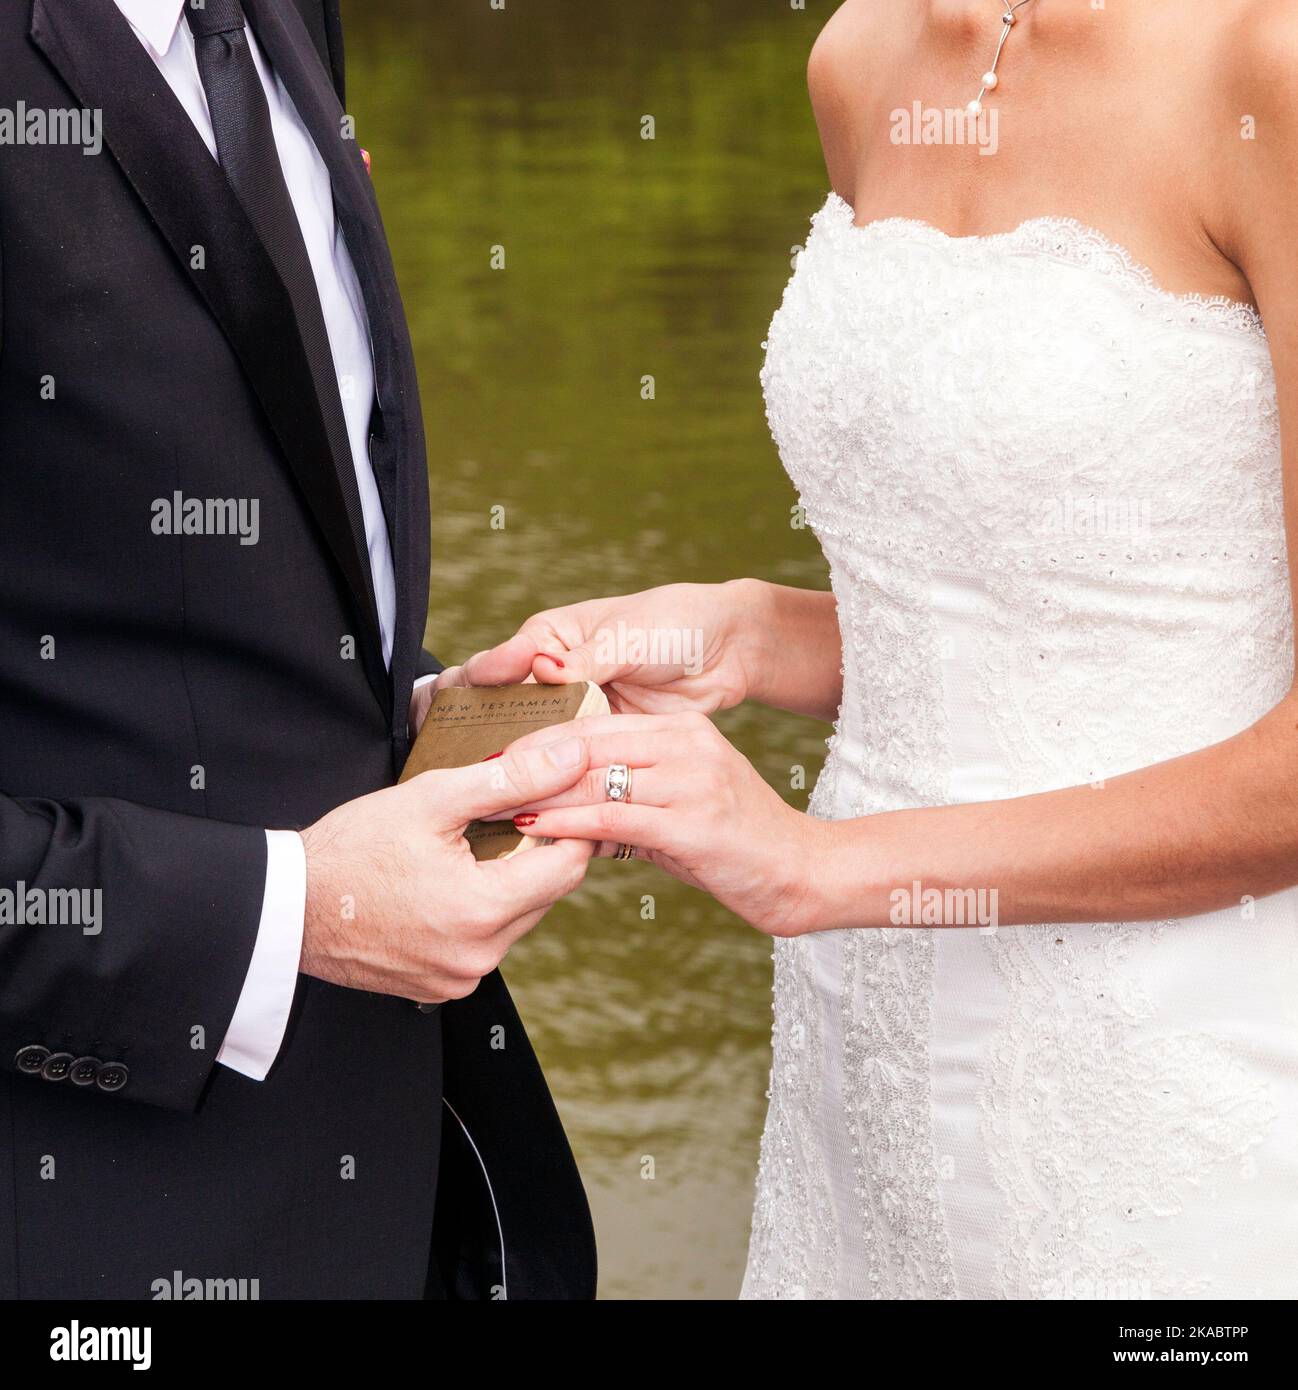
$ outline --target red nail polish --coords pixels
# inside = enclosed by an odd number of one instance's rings
[[[502,756],[504,750],[500,750],[485,757],[481,761],[488,761]]]
[[[521,830],[529,827],[535,823],[538,817],[536,813],[524,813],[514,816],[513,821],[514,825]]]

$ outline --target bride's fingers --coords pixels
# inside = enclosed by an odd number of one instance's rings
[[[661,808],[606,801],[598,804],[541,811],[527,828],[527,835],[557,839],[580,839],[616,845],[626,843],[643,850],[655,850],[674,857],[680,853],[674,823],[680,818]]]
[[[612,720],[577,719],[520,739],[509,747],[521,751],[551,744],[560,740],[544,736],[563,729],[560,738],[580,738],[586,749],[586,767],[606,767],[613,763],[623,763],[633,771],[680,762],[685,752],[680,737],[668,721],[660,719],[655,725],[650,715],[623,714],[617,718],[625,722],[614,724]],[[611,729],[604,734],[587,726],[609,723]],[[592,801],[603,797],[603,783],[599,783],[598,795],[592,795]],[[638,722],[642,719],[649,720],[645,725]]]
[[[632,768],[629,800],[635,804],[659,807],[669,806],[679,799],[684,789],[685,774],[661,766]],[[607,766],[591,768],[573,786],[562,793],[499,813],[485,819],[504,820],[519,814],[561,807],[588,805],[607,800],[606,780]]]
[[[519,633],[504,642],[470,657],[462,666],[463,679],[455,683],[481,686],[504,685],[524,682],[532,673],[533,662],[537,649],[535,640],[529,635]]]
[[[541,682],[551,684],[565,684],[585,680],[601,685],[606,685],[625,675],[630,668],[621,663],[611,663],[598,659],[595,642],[588,641],[562,651],[541,651],[533,663],[533,671]]]

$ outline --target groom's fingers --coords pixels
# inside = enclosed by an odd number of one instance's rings
[[[425,801],[426,809],[434,824],[445,831],[459,828],[476,819],[532,801],[543,800],[575,783],[586,769],[585,749],[580,740],[569,738],[544,747],[520,751],[515,748],[507,749],[502,756],[466,767],[432,770],[419,774],[403,785],[408,794]]]
[[[486,862],[480,867],[484,883],[501,908],[501,917],[514,914],[501,931],[521,935],[536,921],[534,916],[528,925],[521,925],[521,919],[544,910],[573,891],[580,885],[595,847],[588,842],[572,839],[552,845],[536,847],[509,859]]]

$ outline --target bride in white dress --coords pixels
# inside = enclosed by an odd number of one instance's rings
[[[1293,1297],[1298,1291],[1298,749],[1285,491],[1298,481],[1298,82],[1298,25],[1288,4],[1231,0],[1188,14],[1182,0],[1093,9],[1088,0],[1025,0],[981,100],[1000,115],[998,150],[898,143],[888,116],[919,101],[961,106],[977,91],[1008,0],[852,0],[821,37],[810,72],[832,183],[770,331],[763,381],[774,438],[832,568],[832,596],[764,584],[682,585],[540,613],[510,642],[469,662],[463,679],[601,680],[620,713],[577,726],[597,770],[579,792],[532,809],[534,833],[629,845],[777,938],[773,1068],[745,1296],[1030,1298]],[[702,716],[748,698],[837,720],[809,817],[790,810]],[[706,653],[696,668],[627,662],[600,639],[619,628],[656,634],[703,631]],[[630,803],[606,800],[604,767],[631,767]]]

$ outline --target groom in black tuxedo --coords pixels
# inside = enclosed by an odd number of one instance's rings
[[[509,876],[464,867],[455,824],[580,773],[514,761],[488,791],[488,768],[432,775],[389,791],[408,751],[412,688],[440,668],[422,649],[429,565],[425,456],[416,377],[399,294],[364,159],[345,117],[338,0],[9,0],[0,14],[0,1006],[0,1297],[147,1298],[180,1280],[257,1279],[261,1298],[592,1297],[594,1245],[583,1189],[535,1059],[494,963],[585,867],[560,847],[523,856]]]

